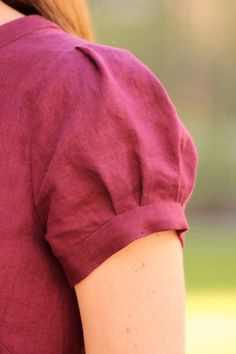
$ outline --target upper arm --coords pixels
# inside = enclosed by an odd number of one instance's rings
[[[75,286],[82,322],[85,344],[86,354],[139,354],[143,353],[156,354],[184,354],[184,300],[185,294],[182,247],[175,231],[165,231],[152,234],[134,241],[110,257]]]

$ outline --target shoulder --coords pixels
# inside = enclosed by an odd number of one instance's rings
[[[95,63],[105,64],[112,67],[123,65],[127,65],[131,68],[134,63],[148,70],[151,70],[146,66],[132,53],[127,49],[106,44],[88,41],[77,36],[56,28],[46,29],[40,33],[39,31],[32,34],[32,42],[35,42],[35,46],[32,44],[33,51],[37,51],[37,55],[39,55],[41,59],[46,58],[49,62],[51,58],[55,60],[55,64],[59,63],[62,64],[64,63],[77,66],[78,64],[82,64],[91,61]]]
[[[155,134],[159,135],[164,132],[167,141],[174,140],[178,145],[183,137],[191,141],[191,136],[181,120],[167,90],[150,68],[140,60],[137,56],[127,49],[88,41],[60,30],[49,32],[47,36],[41,34],[39,61],[43,62],[47,69],[42,71],[38,80],[40,84],[36,87],[36,100],[39,119],[41,116],[44,123],[46,114],[48,120],[52,121],[51,127],[58,125],[60,121],[74,129],[81,129],[81,123],[84,131],[88,130],[88,136],[93,128],[98,132],[111,131],[110,124],[119,132],[123,129],[133,133],[132,139],[134,140],[137,128],[144,135],[146,130],[148,139],[150,139],[150,132],[155,139]],[[45,58],[51,58],[46,60],[48,65],[45,65]]]
[[[139,91],[150,91],[159,89],[159,93],[167,93],[157,77],[148,66],[143,63],[136,55],[127,49],[100,43],[90,42],[79,37],[60,30],[51,29],[46,32],[42,31],[35,32],[34,36],[32,36],[32,43],[31,48],[32,52],[32,60],[36,61],[34,67],[40,72],[38,84],[44,89],[54,86],[58,91],[60,88],[70,90],[76,90],[84,83],[92,89],[95,83],[95,87],[99,87],[99,85],[107,84],[111,85],[115,83],[133,90],[138,87]]]
[[[131,140],[135,138],[137,128],[150,139],[150,132],[155,139],[155,135],[165,131],[165,136],[167,140],[173,139],[178,143],[185,130],[174,105],[166,89],[152,70],[130,51],[126,49],[87,41],[76,36],[68,34],[63,31],[53,31],[44,39],[43,46],[45,59],[45,51],[53,54],[45,72],[40,77],[40,87],[37,91],[37,102],[40,107],[37,112],[42,112],[43,122],[47,111],[47,119],[53,122],[50,126],[54,127],[60,121],[69,126],[71,130],[80,130],[83,125],[83,131],[90,135],[94,128],[98,135],[113,130],[120,134],[121,130],[125,130],[124,135],[133,134]]]

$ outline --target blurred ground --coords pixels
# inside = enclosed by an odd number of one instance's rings
[[[188,291],[187,297],[186,316],[186,354],[236,354],[236,291],[224,291],[220,292],[203,290],[201,291]]]

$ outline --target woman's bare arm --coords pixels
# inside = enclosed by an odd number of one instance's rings
[[[136,240],[110,257],[80,282],[75,287],[83,328],[86,354],[185,354],[185,289],[182,246],[175,231],[165,231],[151,234]]]

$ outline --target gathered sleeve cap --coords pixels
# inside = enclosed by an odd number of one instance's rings
[[[35,102],[36,112],[32,133],[31,154],[32,176],[35,206],[45,229],[45,237],[55,255],[61,263],[70,286],[72,287],[113,254],[135,240],[155,232],[167,230],[177,230],[180,241],[184,247],[185,232],[190,228],[185,213],[185,208],[194,188],[198,161],[198,154],[193,138],[180,119],[166,90],[152,71],[130,52],[124,49],[83,41],[68,53],[62,53],[51,65]]]

